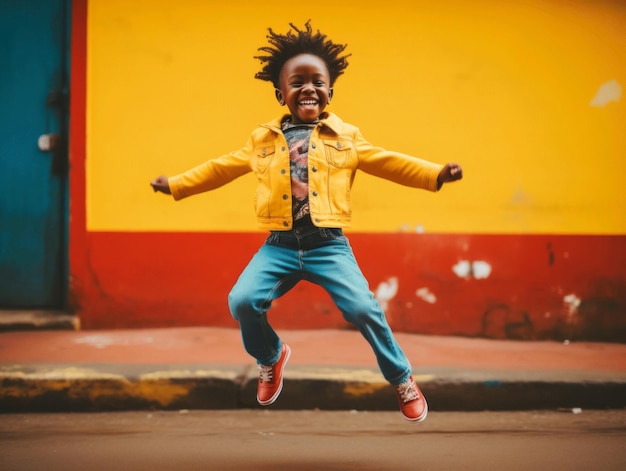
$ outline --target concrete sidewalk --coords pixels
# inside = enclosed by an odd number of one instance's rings
[[[99,411],[141,409],[205,409],[258,408],[256,401],[257,370],[254,362],[244,351],[238,330],[200,327],[103,331],[74,331],[70,330],[9,332],[0,333],[0,411]],[[626,344],[508,341],[413,335],[397,333],[396,338],[412,362],[415,378],[427,398],[431,410],[499,410],[599,408],[622,408],[626,406]],[[271,409],[324,409],[395,410],[397,406],[394,391],[380,375],[370,348],[358,332],[347,330],[301,330],[278,332],[293,351],[285,372],[285,386],[281,396]]]

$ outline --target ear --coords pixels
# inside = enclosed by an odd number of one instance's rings
[[[328,103],[330,103],[332,99],[334,91],[334,89],[332,88],[330,88],[328,94]]]
[[[279,89],[275,89],[275,95],[277,100],[281,106],[285,106],[285,102],[282,96],[282,94],[280,90]]]

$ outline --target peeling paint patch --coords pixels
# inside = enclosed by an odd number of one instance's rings
[[[563,301],[568,311],[568,317],[570,321],[575,317],[578,312],[578,308],[581,303],[581,299],[574,294],[569,294],[563,297]]]
[[[492,269],[490,264],[484,261],[474,261],[472,264],[472,271],[475,279],[485,279],[489,277],[491,273],[491,269]]]
[[[430,304],[435,304],[437,301],[435,294],[430,291],[427,287],[423,287],[416,290],[416,296],[426,302]]]
[[[453,272],[459,277],[462,278],[468,278],[470,277],[471,269],[471,265],[469,261],[465,260],[460,260],[459,262],[452,267]]]
[[[485,279],[490,276],[492,269],[491,265],[485,261],[475,261],[461,260],[452,267],[452,270],[458,277],[468,279],[472,278],[477,279]]]
[[[381,282],[378,287],[375,293],[375,298],[379,303],[384,311],[387,311],[389,301],[393,299],[397,295],[399,283],[397,277],[391,277],[385,282]]]
[[[615,80],[611,80],[606,82],[600,86],[594,97],[590,102],[590,106],[595,107],[603,107],[611,102],[618,102],[621,98],[622,92],[622,88],[620,84]]]
[[[424,229],[423,225],[419,225],[413,226],[409,224],[404,224],[399,228],[399,232],[406,233],[414,232],[420,234],[424,233]]]

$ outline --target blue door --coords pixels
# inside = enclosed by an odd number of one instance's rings
[[[69,45],[68,36],[69,0],[0,0],[0,175],[3,179],[0,194],[0,309],[35,308],[61,308],[65,301],[67,261],[67,144],[68,66]]]

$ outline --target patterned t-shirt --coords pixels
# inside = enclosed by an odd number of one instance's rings
[[[308,177],[308,152],[311,133],[317,124],[316,123],[306,124],[292,124],[288,121],[282,122],[282,129],[289,147],[292,196],[292,207],[294,224],[309,214]]]

